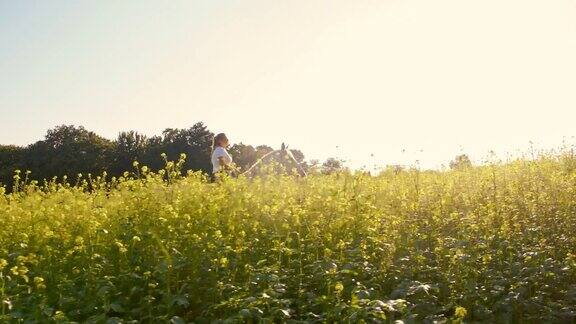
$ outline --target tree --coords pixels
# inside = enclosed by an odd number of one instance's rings
[[[257,159],[259,159],[266,155],[267,154],[268,154],[275,150],[273,149],[269,146],[265,145],[260,145],[256,147],[256,151]]]
[[[344,170],[343,161],[335,158],[329,158],[322,164],[321,171],[324,174],[331,174]]]
[[[165,161],[161,158],[162,153],[166,153],[166,149],[165,149],[162,136],[153,136],[148,138],[146,142],[146,149],[143,157],[140,162],[144,165],[148,166],[154,170],[159,170],[165,166]]]
[[[5,185],[10,188],[13,184],[13,180],[14,170],[22,168],[22,160],[25,153],[25,149],[21,147],[12,145],[0,145],[0,186]]]
[[[321,164],[319,160],[317,159],[313,159],[306,163],[306,172],[310,174],[318,174],[321,170]]]
[[[111,168],[111,172],[117,175],[125,171],[133,169],[133,161],[142,161],[148,149],[148,140],[145,136],[134,131],[130,131],[128,132],[121,132],[114,143],[113,164]]]
[[[231,146],[229,150],[234,159],[234,163],[243,170],[250,168],[258,159],[258,155],[256,149],[250,145],[246,145],[242,143],[238,143]]]
[[[456,156],[454,160],[449,163],[450,168],[454,170],[468,168],[472,166],[471,160],[469,158],[466,154],[462,154],[457,156]]]
[[[381,173],[383,174],[386,173],[392,173],[396,175],[400,174],[402,172],[406,169],[404,166],[400,165],[387,165]]]
[[[60,176],[67,175],[73,177],[81,173],[85,174],[90,173],[98,174],[108,169],[112,161],[112,154],[114,147],[114,143],[92,132],[88,131],[82,127],[78,127],[67,125],[63,125],[50,130],[47,133],[44,140],[35,143],[27,147],[27,152],[23,163],[25,168],[31,171],[34,178],[39,179],[50,178],[54,176]]]
[[[134,131],[121,132],[113,142],[79,126],[64,125],[48,130],[44,139],[26,147],[10,146],[0,146],[0,183],[11,189],[15,169],[32,171],[31,179],[40,180],[66,176],[73,179],[80,173],[85,175],[89,173],[96,175],[105,171],[112,176],[119,176],[125,171],[133,171],[133,162],[137,161],[154,170],[162,169],[166,163],[161,156],[165,152],[169,160],[179,160],[180,154],[185,153],[187,158],[182,170],[202,171],[208,173],[212,171],[211,160],[213,134],[201,121],[186,129],[167,128],[160,136],[147,137]],[[246,169],[259,159],[274,151],[271,147],[264,145],[255,147],[241,143],[232,146],[230,150],[237,164]],[[298,164],[293,162],[288,154],[272,154],[267,157],[268,162],[275,160],[284,166],[286,170],[291,170],[295,167],[305,167],[304,156],[300,150],[290,150]]]
[[[182,153],[186,153],[187,157],[186,162],[184,166],[184,170],[201,170],[208,173],[211,172],[211,148],[214,134],[208,130],[204,123],[198,122],[188,129],[166,129],[163,133],[162,148],[170,160],[177,160]]]

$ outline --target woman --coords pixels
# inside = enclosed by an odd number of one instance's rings
[[[214,137],[212,151],[211,160],[213,168],[213,173],[214,175],[219,172],[228,170],[232,169],[232,158],[226,149],[229,145],[229,141],[224,133],[220,133]]]

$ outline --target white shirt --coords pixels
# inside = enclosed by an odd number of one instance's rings
[[[232,158],[226,150],[225,148],[221,147],[216,147],[213,151],[212,153],[211,160],[213,167],[213,173],[220,171],[222,166],[220,164],[219,158],[222,157],[224,162],[228,164],[232,163]]]

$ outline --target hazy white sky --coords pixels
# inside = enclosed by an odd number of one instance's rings
[[[538,147],[553,148],[575,135],[576,101],[576,0],[316,0],[94,1],[0,1],[0,144],[27,144],[42,138],[47,129],[60,124],[82,125],[112,139],[122,130],[135,130],[152,135],[168,127],[186,127],[203,120],[213,132],[226,132],[233,142],[279,146],[282,141],[302,150],[310,158],[340,157],[349,160],[352,166],[395,163],[411,164],[418,158],[423,166],[438,166],[462,151],[479,160],[491,149],[501,154],[527,150],[530,140]]]

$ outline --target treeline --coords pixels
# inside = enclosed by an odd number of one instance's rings
[[[133,170],[133,162],[138,161],[141,165],[145,165],[154,170],[163,169],[165,162],[161,156],[164,152],[169,160],[177,160],[182,152],[188,155],[183,170],[200,170],[207,173],[211,172],[211,147],[214,134],[201,122],[186,129],[175,129],[169,128],[163,131],[162,135],[149,137],[134,131],[121,132],[115,140],[109,140],[83,127],[69,126],[60,126],[48,131],[44,139],[25,147],[0,145],[0,185],[12,186],[14,170],[31,171],[29,178],[37,180],[50,179],[63,176],[74,177],[79,174],[100,174],[105,171],[111,176],[117,176],[126,171]],[[232,146],[229,150],[238,166],[245,169],[274,149],[265,145],[253,146],[240,143]],[[304,162],[304,154],[298,150],[292,150],[294,157],[300,162]]]

